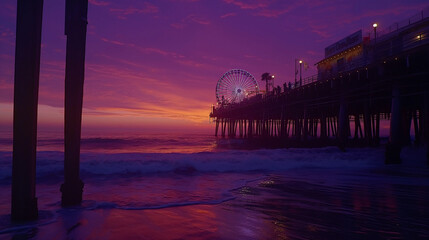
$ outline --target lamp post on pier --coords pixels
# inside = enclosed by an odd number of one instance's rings
[[[300,86],[302,86],[302,65],[303,61],[301,60],[299,60],[300,68]]]
[[[374,34],[374,39],[376,45],[377,34],[376,30],[378,26],[378,24],[376,23],[373,24]]]

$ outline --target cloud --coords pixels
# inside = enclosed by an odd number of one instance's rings
[[[229,0],[224,0],[225,3],[232,4],[242,9],[253,9],[264,8],[268,6],[268,3],[265,1],[247,1]]]
[[[344,23],[350,23],[356,21],[358,21],[365,18],[372,18],[381,16],[392,15],[400,15],[406,11],[411,11],[415,10],[415,12],[420,11],[426,7],[427,7],[427,4],[422,4],[412,5],[408,4],[406,5],[400,5],[388,8],[382,9],[378,9],[366,11],[364,11],[364,13],[350,17],[344,19]],[[397,19],[400,21],[406,19]]]
[[[320,52],[317,52],[312,50],[308,50],[305,52],[309,55],[314,56],[319,56],[320,54]]]
[[[102,41],[116,45],[123,46],[125,46],[130,45],[119,41],[111,40],[105,38],[101,38]]]
[[[198,2],[201,0],[172,0],[170,1],[177,2]]]
[[[93,115],[113,116],[117,115],[123,117],[152,117],[174,119],[179,119],[186,120],[194,122],[203,122],[207,121],[210,103],[206,101],[205,105],[190,109],[180,109],[176,108],[174,104],[161,105],[157,104],[153,104],[145,102],[140,105],[139,108],[103,107],[93,109],[87,112]]]
[[[288,8],[285,8],[287,9],[280,10],[264,9],[260,11],[255,14],[256,16],[260,16],[272,18],[276,18],[284,14],[289,12],[292,9]]]
[[[182,22],[174,23],[170,24],[171,27],[178,29],[182,29],[186,27],[189,23],[196,23],[202,25],[208,25],[212,22],[200,16],[194,14],[190,14],[192,15],[189,15],[185,18],[180,21]]]
[[[96,6],[106,6],[111,4],[110,2],[99,0],[89,0],[89,3]]]
[[[120,46],[124,46],[137,49],[139,51],[146,54],[150,54],[153,53],[165,56],[176,58],[183,58],[184,56],[174,52],[166,51],[161,49],[149,47],[150,48],[146,48],[138,46],[132,43],[127,43],[115,40],[113,40],[105,38],[101,38],[102,41],[112,44]]]
[[[156,6],[150,3],[146,2],[144,2],[144,6],[140,8],[135,7],[121,8],[111,8],[110,11],[112,13],[118,17],[120,19],[127,19],[125,18],[129,15],[138,14],[152,14],[157,13],[159,12],[159,8]]]
[[[13,46],[15,45],[15,32],[10,29],[6,27],[0,26],[0,42],[2,42],[8,45]]]
[[[287,2],[287,5],[281,2],[274,4],[276,2],[271,2],[263,0],[249,1],[228,0],[224,0],[224,2],[240,7],[240,9],[248,10],[252,10],[254,16],[259,16],[271,18],[276,18],[284,14],[289,12],[297,7],[306,4],[301,1],[293,2]],[[226,14],[220,17],[227,17],[232,15]],[[278,4],[286,6],[278,6]]]
[[[169,25],[172,27],[178,29],[183,29],[185,26],[185,24],[181,23],[173,23]]]
[[[233,12],[229,13],[227,13],[223,15],[220,16],[220,18],[225,18],[230,17],[238,15],[237,14]]]
[[[318,35],[323,38],[330,38],[331,36],[330,32],[329,34],[328,31],[324,31],[320,29],[312,28],[311,31],[312,32],[317,34]]]
[[[188,15],[185,20],[185,21],[189,21],[203,25],[207,25],[210,24],[210,21],[206,19],[205,19],[202,17],[195,15]]]
[[[200,122],[207,121],[207,116],[211,102],[207,100],[207,93],[196,94],[194,89],[189,86],[182,81],[169,82],[170,77],[161,72],[160,74],[155,74],[151,72],[143,71],[140,68],[132,69],[115,64],[112,65],[87,63],[87,75],[84,102],[85,109],[93,110],[93,114],[112,116],[116,115],[126,117],[153,117],[173,119],[181,119],[185,121]]]

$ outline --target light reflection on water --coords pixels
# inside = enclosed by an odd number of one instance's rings
[[[399,182],[396,176],[389,176],[369,175],[364,179],[352,172],[330,174],[330,172],[313,177],[314,171],[299,171],[300,174],[293,173],[281,176],[274,176],[269,180],[275,183],[268,185],[263,183],[255,184],[246,187],[246,191],[238,192],[247,196],[234,200],[235,207],[243,207],[250,212],[263,213],[272,221],[272,233],[282,232],[292,239],[427,239],[429,235],[429,200],[426,196],[429,192],[429,174],[423,171],[422,175],[416,178],[403,177]],[[321,183],[326,178],[336,177],[337,181],[334,185]]]
[[[112,134],[106,133],[94,133],[82,135],[81,144],[81,152],[84,153],[186,153],[209,152],[216,150],[216,139],[213,135],[207,134],[153,134],[131,133],[116,133]],[[46,133],[38,136],[37,147],[37,151],[64,151],[64,139],[62,134],[56,133]],[[0,151],[12,151],[12,134],[1,132],[0,137]]]
[[[137,135],[131,136],[90,136],[82,140],[82,151],[92,153],[82,155],[82,177],[85,183],[83,208],[63,209],[59,206],[60,197],[59,186],[62,181],[62,155],[57,153],[40,153],[38,171],[43,170],[37,186],[39,209],[51,212],[55,217],[52,223],[26,229],[35,239],[228,239],[429,239],[429,173],[426,169],[409,164],[412,156],[400,166],[383,166],[383,150],[370,149],[341,152],[334,148],[289,150],[231,151],[212,153],[215,149],[216,139],[209,135],[190,135],[186,136],[158,135]],[[62,139],[47,137],[39,140],[39,151],[53,150],[62,151]],[[9,214],[10,195],[3,194],[0,199],[0,218]],[[10,194],[10,178],[6,177],[0,185],[0,192]],[[18,230],[0,234],[0,238],[22,237],[22,231]],[[148,153],[163,152],[191,153],[193,154],[108,154],[128,152]],[[10,167],[10,154],[5,152],[2,168]],[[129,166],[124,171],[120,170],[123,165]],[[204,151],[211,153],[198,154]]]
[[[190,174],[164,174],[147,177],[130,177],[122,179],[91,179],[86,182],[83,208],[75,209],[61,209],[59,205],[59,191],[56,185],[38,185],[39,208],[55,212],[57,219],[54,223],[39,226],[34,239],[98,239],[102,238],[117,239],[129,239],[138,236],[142,239],[424,239],[429,236],[429,200],[427,196],[429,189],[429,175],[424,170],[412,176],[403,176],[399,178],[389,173],[375,173],[334,170],[301,169],[278,174],[263,175],[255,173],[240,174],[234,173]],[[228,199],[223,202],[218,199]]]

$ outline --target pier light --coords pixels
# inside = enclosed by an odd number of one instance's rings
[[[276,77],[273,75],[270,77],[273,79]]]
[[[303,61],[301,60],[299,60],[299,62],[301,65]]]
[[[377,42],[377,34],[376,30],[378,26],[378,24],[376,23],[373,24],[374,34],[374,41],[375,45]]]

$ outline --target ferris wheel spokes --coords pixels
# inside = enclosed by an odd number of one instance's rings
[[[218,81],[216,88],[216,96],[218,103],[224,104],[227,103],[237,103],[242,101],[246,98],[250,96],[258,93],[259,89],[256,79],[249,73],[247,71],[239,69],[232,69],[224,74]]]

